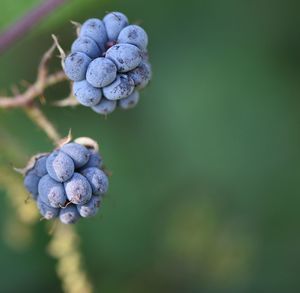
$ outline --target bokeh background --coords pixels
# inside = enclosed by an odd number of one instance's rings
[[[106,11],[118,10],[127,14],[131,21],[139,23],[147,30],[150,40],[149,49],[154,72],[152,83],[143,93],[139,106],[128,112],[117,111],[106,119],[83,107],[59,109],[51,106],[52,101],[67,97],[69,89],[67,83],[46,91],[47,104],[42,109],[64,136],[71,127],[74,136],[90,136],[100,142],[100,148],[106,164],[113,173],[109,192],[100,215],[93,219],[79,222],[76,226],[86,267],[97,292],[273,292],[300,292],[300,259],[299,214],[300,196],[299,187],[300,165],[300,32],[299,1],[190,0],[182,1],[166,0],[162,1],[114,0],[97,1],[87,0],[73,0],[62,6],[36,27],[21,41],[0,57],[0,93],[9,92],[10,86],[21,80],[34,81],[37,65],[42,54],[51,44],[51,33],[57,34],[64,48],[68,49],[75,35],[69,20],[83,21],[90,17],[103,17]],[[14,222],[15,209],[8,197],[7,185],[0,185],[0,263],[1,292],[62,292],[55,270],[55,260],[47,255],[46,247],[51,237],[43,221],[31,226],[30,231]],[[32,154],[51,150],[52,144],[41,130],[29,120],[22,110],[0,111],[0,181],[12,166],[23,166]],[[6,28],[40,1],[36,0],[1,0],[0,30]],[[56,58],[52,63],[53,70],[60,67]],[[22,179],[17,175],[12,184]]]

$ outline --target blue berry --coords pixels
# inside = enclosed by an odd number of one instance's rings
[[[127,72],[134,69],[135,68],[141,63],[142,59],[142,54],[141,50],[137,47],[131,44],[117,44],[108,49],[106,53],[106,58],[108,58],[112,60],[115,64],[116,65],[119,72]]]
[[[44,175],[39,182],[38,189],[39,197],[42,201],[55,208],[58,208],[64,205],[67,199],[65,193],[64,187],[63,184],[52,179],[49,175]]]
[[[84,169],[91,167],[94,167],[101,168],[103,163],[103,161],[101,155],[95,151],[89,149],[90,155],[88,162],[81,168]]]
[[[126,43],[134,45],[141,49],[143,51],[145,51],[147,47],[148,43],[148,38],[147,34],[144,30],[144,29],[137,25],[130,25],[126,27],[120,32],[118,39],[118,43]]]
[[[128,20],[126,16],[123,13],[119,12],[111,12],[104,17],[103,21],[105,25],[107,33],[108,39],[111,41],[116,41],[122,29],[128,25]]]
[[[75,165],[75,168],[79,168],[86,164],[88,162],[90,155],[90,153],[87,148],[80,144],[76,143],[70,143],[66,144],[61,147],[61,151],[69,156],[73,161]]]
[[[86,78],[89,83],[93,86],[97,88],[100,88],[105,86],[108,85],[115,80],[117,72],[117,69],[114,63],[110,60],[106,58],[101,57],[93,60],[89,65],[86,74]]]
[[[120,108],[124,109],[125,110],[130,109],[136,106],[139,100],[139,98],[140,96],[138,91],[136,89],[131,95],[126,98],[119,100],[118,104]]]
[[[42,177],[47,174],[46,163],[48,156],[43,156],[41,157],[40,157],[36,160],[34,168],[35,172],[38,175],[36,176]]]
[[[89,183],[92,188],[92,193],[97,195],[101,194],[105,194],[107,192],[109,184],[108,178],[105,173],[101,170],[97,168],[93,167],[85,169],[80,173],[87,179]]]
[[[78,211],[76,206],[72,204],[71,204],[66,207],[61,209],[59,214],[59,218],[62,223],[65,224],[72,224],[76,223],[80,218],[80,215]]]
[[[72,53],[77,52],[85,53],[87,55],[91,58],[95,58],[100,56],[101,55],[101,51],[95,41],[89,37],[85,36],[81,37],[79,37],[74,41],[72,45],[71,50]]]
[[[101,89],[97,88],[94,87],[85,80],[81,80],[83,81],[74,82],[73,85],[73,91],[74,95],[80,104],[89,107],[93,106],[99,103],[101,99],[102,95]]]
[[[37,200],[36,199],[38,195],[38,186],[40,179],[40,177],[36,175],[36,173],[32,170],[25,175],[24,181],[24,185],[29,193],[30,193],[35,200]]]
[[[58,151],[53,151],[55,152],[51,153],[47,159],[46,164],[47,171],[50,176],[55,180],[59,182],[64,182],[70,178],[72,177],[75,168],[73,160],[67,155],[65,153]]]
[[[68,200],[75,204],[81,204],[86,202],[89,201],[92,195],[92,190],[91,186],[88,181],[85,177],[78,173],[74,173],[73,177],[66,182],[64,184],[65,190]]]
[[[81,205],[77,205],[78,213],[79,211],[80,216],[85,218],[87,217],[91,217],[96,215],[100,207],[101,201],[101,197],[99,196],[95,196],[95,195],[86,203]]]
[[[44,218],[48,220],[58,217],[58,216],[60,209],[56,208],[50,206],[41,199],[38,196],[37,202],[37,206],[41,214]]]
[[[142,62],[138,67],[127,73],[129,77],[133,79],[135,85],[138,89],[142,89],[145,88],[151,79],[152,75],[152,72],[150,64],[147,62]]]
[[[122,74],[123,75],[118,75],[116,80],[111,84],[103,88],[103,93],[105,97],[109,100],[116,100],[124,98],[129,96],[134,90],[134,81],[126,75]]]
[[[96,105],[91,108],[95,111],[95,112],[103,115],[107,115],[111,113],[115,110],[117,105],[116,101],[112,101],[105,98],[102,98],[100,102]]]
[[[98,44],[99,48],[103,50],[107,41],[107,35],[104,23],[100,20],[95,18],[93,18],[84,22],[80,30],[80,36],[86,36],[91,38]]]
[[[92,59],[85,54],[80,52],[75,52],[67,56],[64,62],[64,69],[65,73],[70,80],[75,81],[81,81],[81,80],[85,79],[86,72],[89,64],[90,64],[91,60]]]

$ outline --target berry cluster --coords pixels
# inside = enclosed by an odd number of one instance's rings
[[[94,148],[74,142],[70,142],[63,145],[49,154],[42,154],[34,158],[27,170],[25,175],[24,184],[26,188],[36,202],[41,215],[48,220],[58,217],[62,223],[67,224],[75,223],[79,219],[94,216],[99,209],[102,197],[107,192],[109,183],[108,178],[102,169],[102,159],[98,152]]]
[[[147,48],[148,42],[148,37],[144,29],[137,25],[129,25],[127,17],[123,14],[119,12],[113,12],[106,15],[103,20],[93,18],[84,22],[80,29],[79,36],[73,43],[71,48],[71,52],[64,61],[64,69],[65,73],[70,80],[74,81],[73,88],[73,92],[79,103],[85,106],[90,107],[97,113],[106,115],[112,113],[118,106],[123,109],[129,109],[135,106],[139,100],[139,90],[145,88],[151,78],[151,66],[148,60]]]

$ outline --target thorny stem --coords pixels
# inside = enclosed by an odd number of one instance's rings
[[[7,48],[22,37],[28,31],[41,20],[47,15],[57,8],[57,7],[65,2],[65,0],[46,0],[31,11],[2,34],[0,36],[0,54],[4,52]]]

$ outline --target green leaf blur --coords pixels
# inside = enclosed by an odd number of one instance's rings
[[[106,11],[118,10],[126,13],[131,21],[141,24],[149,34],[149,48],[154,74],[151,84],[141,95],[141,101],[136,108],[127,112],[117,111],[106,119],[83,107],[61,109],[50,106],[52,102],[68,95],[68,84],[46,91],[47,105],[42,108],[64,136],[71,127],[75,137],[89,136],[97,140],[106,165],[113,173],[110,183],[110,190],[100,215],[94,219],[82,221],[77,225],[86,266],[97,292],[192,292],[210,293],[229,292],[299,292],[300,238],[298,234],[300,196],[299,191],[300,161],[300,34],[299,1],[241,1],[235,0],[140,1],[136,0],[118,1],[75,0],[60,8],[0,58],[0,92],[9,91],[11,85],[21,80],[34,81],[36,69],[40,57],[51,44],[51,33],[58,35],[63,47],[68,49],[76,33],[68,20],[83,21],[90,17],[102,17]],[[61,288],[54,269],[55,261],[47,256],[45,249],[49,236],[43,222],[37,224],[31,245],[22,251],[15,251],[7,244],[3,233],[0,244],[1,274],[1,292],[60,292]],[[20,110],[0,111],[0,165],[5,166],[24,164],[29,157],[38,152],[50,151],[52,146],[44,134]],[[1,30],[39,1],[5,1],[1,1]],[[12,212],[3,188],[0,193],[1,213],[1,225]],[[8,133],[16,147],[24,152],[22,156],[9,155],[8,138],[1,133]],[[60,62],[56,59],[52,68],[58,68]]]

